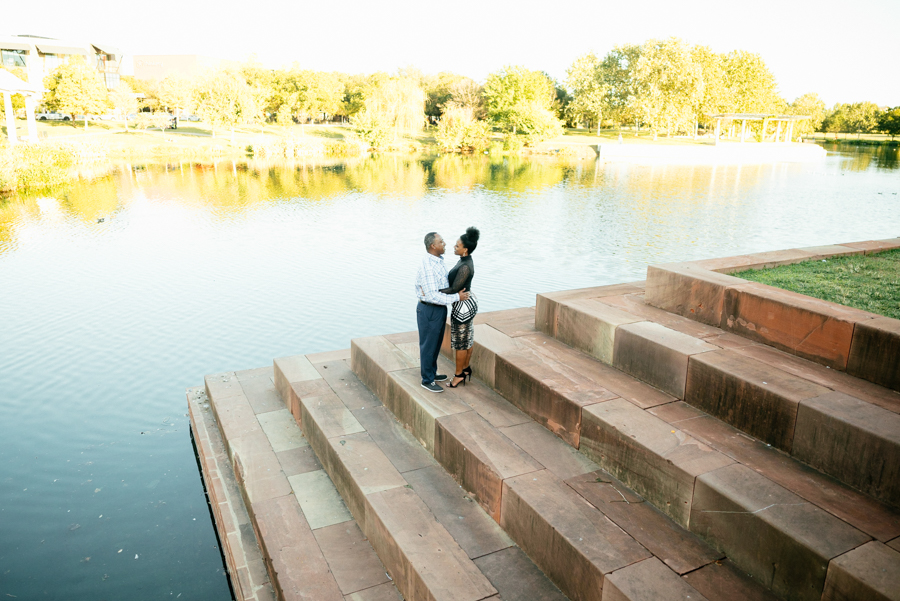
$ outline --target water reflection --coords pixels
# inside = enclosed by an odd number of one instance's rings
[[[208,164],[187,162],[145,165],[119,164],[113,174],[87,181],[77,180],[55,188],[10,196],[0,202],[0,253],[14,244],[14,223],[39,214],[37,198],[56,198],[63,212],[86,223],[112,217],[124,204],[137,197],[173,201],[184,205],[212,210],[215,215],[231,218],[253,208],[299,199],[326,201],[360,193],[371,198],[415,201],[433,193],[462,193],[484,191],[501,194],[507,206],[516,206],[518,195],[546,192],[555,188],[589,190],[593,199],[613,194],[627,197],[644,222],[665,219],[689,205],[726,204],[748,191],[760,188],[781,189],[799,174],[820,171],[833,175],[846,172],[893,171],[899,168],[897,148],[854,146],[830,143],[825,147],[838,154],[838,160],[827,165],[762,164],[734,165],[651,165],[605,164],[591,160],[544,157],[496,157],[485,155],[449,155],[425,158],[386,155],[339,161],[315,161],[288,164],[261,160],[243,162],[223,161]],[[578,203],[585,195],[569,194],[568,203]]]

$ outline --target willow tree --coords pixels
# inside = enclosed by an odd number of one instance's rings
[[[392,77],[382,73],[377,73],[370,78],[362,93],[364,97],[362,103],[364,107],[350,119],[359,135],[373,147],[377,148],[385,143],[389,135],[395,140],[404,134],[419,133],[425,124],[425,95],[417,80],[409,77]]]

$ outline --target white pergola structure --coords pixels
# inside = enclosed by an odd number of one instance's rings
[[[18,140],[16,133],[15,116],[12,106],[12,94],[22,94],[25,98],[28,135],[27,140],[36,142],[38,138],[35,117],[35,104],[43,92],[42,88],[28,83],[24,81],[7,71],[0,70],[0,91],[3,95],[8,138],[11,145],[17,144]]]
[[[781,142],[790,142],[793,137],[793,125],[795,121],[805,120],[811,118],[808,116],[740,113],[723,113],[707,115],[711,118],[716,119],[715,141],[718,143],[720,136],[722,119],[741,120],[741,143],[746,141],[747,121],[762,120],[762,140],[765,141],[766,139],[769,122],[777,122],[777,128],[774,134],[774,140],[776,143]],[[782,141],[782,123],[786,124],[784,131],[784,138]]]

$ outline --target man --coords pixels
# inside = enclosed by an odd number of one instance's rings
[[[430,232],[425,237],[424,241],[427,253],[421,260],[416,276],[416,292],[419,302],[417,306],[417,325],[418,325],[422,387],[432,392],[438,393],[443,392],[443,388],[435,383],[447,379],[447,375],[437,373],[437,360],[443,340],[447,314],[447,306],[459,300],[467,300],[470,296],[464,289],[457,294],[444,294],[439,290],[449,287],[448,273],[443,261],[443,255],[445,251],[445,243],[441,236],[435,232]]]

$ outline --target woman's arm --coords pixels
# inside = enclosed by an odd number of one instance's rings
[[[468,265],[462,265],[457,271],[454,280],[448,288],[441,289],[440,292],[447,294],[454,294],[460,292],[470,273]]]

